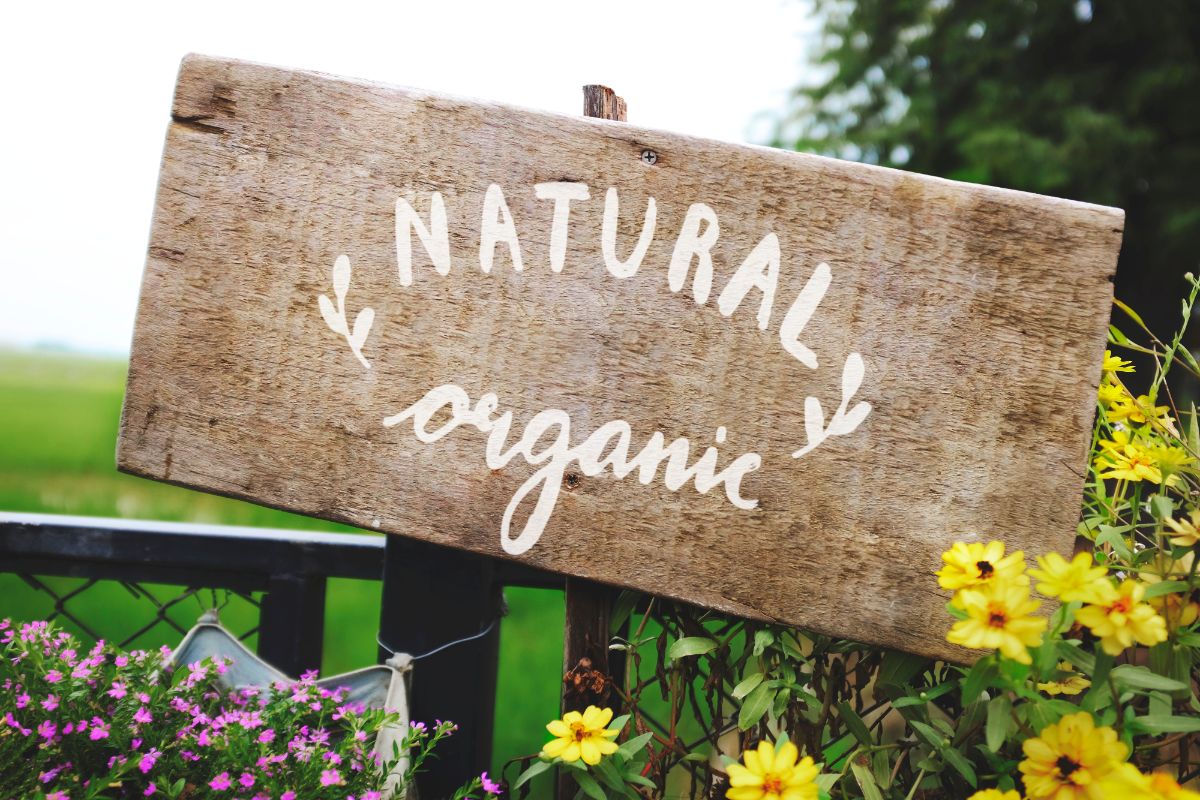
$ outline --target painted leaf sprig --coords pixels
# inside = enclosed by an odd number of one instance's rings
[[[332,274],[334,292],[336,299],[336,305],[323,293],[318,298],[318,305],[323,318],[329,328],[336,333],[345,337],[353,353],[367,370],[371,365],[362,352],[362,347],[369,334],[374,318],[374,308],[365,307],[355,316],[353,327],[348,324],[345,306],[345,301],[351,281],[351,266],[348,256],[343,254],[336,259]]]

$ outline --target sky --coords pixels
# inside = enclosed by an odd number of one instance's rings
[[[5,109],[0,134],[0,290],[6,309],[0,316],[0,344],[65,346],[86,351],[119,354],[128,352],[149,231],[160,157],[179,60],[189,51],[313,70],[561,113],[581,113],[583,84],[602,83],[613,87],[628,102],[630,123],[724,141],[762,143],[770,131],[770,114],[782,110],[789,92],[804,76],[805,54],[817,26],[808,0],[738,0],[734,2],[622,0],[595,2],[407,2],[226,2],[95,3],[18,3],[6,8],[0,50]]]

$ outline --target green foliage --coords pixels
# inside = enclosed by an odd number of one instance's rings
[[[809,80],[799,88],[775,135],[778,145],[931,174],[1120,207],[1127,211],[1126,229],[1116,293],[1143,311],[1152,329],[1168,330],[1177,308],[1158,288],[1195,266],[1200,239],[1200,104],[1200,4],[1186,0],[997,0],[985,3],[956,0],[815,0],[825,22]]]

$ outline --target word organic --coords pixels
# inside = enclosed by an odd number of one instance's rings
[[[410,420],[416,437],[423,443],[434,443],[464,425],[487,435],[484,457],[488,469],[499,470],[518,456],[537,469],[515,492],[501,520],[501,545],[509,555],[523,554],[539,540],[555,508],[566,469],[574,463],[585,476],[595,476],[607,469],[618,479],[637,472],[640,483],[649,485],[665,461],[663,484],[674,492],[690,481],[701,495],[721,485],[728,501],[738,509],[754,510],[758,501],[742,496],[742,478],[761,467],[763,457],[754,451],[741,454],[719,469],[717,447],[710,446],[689,466],[692,444],[683,436],[668,443],[662,431],[654,431],[637,453],[631,453],[635,433],[625,419],[606,422],[574,444],[570,414],[560,409],[546,409],[531,416],[513,445],[507,446],[515,417],[512,411],[499,412],[500,398],[486,392],[473,405],[466,391],[453,383],[436,386],[407,408],[382,420],[387,428]],[[677,233],[665,276],[668,289],[677,294],[689,283],[695,303],[705,307],[713,291],[714,268],[712,251],[721,233],[717,214],[705,203],[692,203]],[[443,277],[451,273],[450,227],[443,195],[436,190],[428,194],[428,213],[424,218],[407,198],[398,198],[394,209],[398,278],[402,288],[414,284],[414,239],[419,242],[436,272]],[[776,297],[782,256],[778,236],[771,231],[752,248],[716,297],[716,308],[723,317],[731,317],[756,291],[755,317],[759,330],[767,330],[776,314]],[[807,396],[803,408],[807,441],[792,454],[799,459],[831,437],[851,434],[871,412],[867,402],[851,403],[865,376],[864,359],[857,353],[849,353],[842,368],[841,402],[828,421],[818,398]],[[605,192],[599,245],[606,271],[615,280],[629,279],[641,269],[658,229],[655,198],[647,198],[638,242],[624,259],[616,251],[621,200],[615,187]],[[497,249],[503,247],[515,272],[525,270],[520,241],[502,187],[492,183],[482,195],[478,258],[480,272],[490,274],[495,266]],[[807,369],[818,369],[817,355],[800,338],[833,280],[830,266],[821,262],[783,313],[778,328],[779,345]],[[362,350],[376,316],[372,308],[363,308],[349,325],[345,303],[352,273],[348,256],[338,257],[333,270],[334,302],[322,294],[317,302],[328,327],[344,338],[364,368],[372,368]],[[533,186],[535,198],[549,202],[549,270],[560,274],[566,265],[572,204],[592,200],[588,185],[576,182],[549,182]],[[512,535],[515,513],[535,490],[538,496],[519,533]],[[723,425],[716,426],[715,443],[723,444],[728,433]],[[443,419],[448,410],[449,419],[430,431],[433,418]]]

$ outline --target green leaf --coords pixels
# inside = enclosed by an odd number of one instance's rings
[[[976,787],[977,783],[977,777],[974,768],[962,753],[955,749],[951,748],[945,748],[940,755],[965,779],[972,788]]]
[[[908,723],[920,737],[926,741],[929,745],[939,752],[945,749],[948,743],[945,737],[944,737],[927,724],[918,720],[908,720]]]
[[[961,703],[964,707],[975,701],[986,687],[990,685],[997,675],[994,657],[990,656],[984,656],[977,661],[968,672],[962,683],[962,690]]]
[[[1060,658],[1066,661],[1083,674],[1090,676],[1095,671],[1095,657],[1070,642],[1060,640],[1057,644],[1057,651]]]
[[[1175,581],[1162,581],[1155,583],[1149,584],[1146,588],[1144,596],[1147,599],[1167,594],[1179,592],[1184,592],[1190,590],[1190,585],[1185,581],[1173,580]]]
[[[517,778],[512,787],[515,790],[533,778],[547,771],[553,766],[553,762],[549,761],[535,761]]]
[[[765,649],[774,643],[775,637],[773,633],[769,630],[757,630],[754,635],[753,654],[756,657],[761,655]]]
[[[636,592],[625,590],[621,591],[610,615],[610,634],[615,635],[620,635],[642,595]]]
[[[757,724],[766,712],[773,698],[773,694],[769,683],[763,682],[747,696],[739,711],[738,724],[740,730],[747,730]]]
[[[1012,703],[1006,695],[999,695],[988,702],[986,726],[986,741],[988,749],[994,752],[999,752],[1013,729],[1014,723],[1011,715]]]
[[[861,744],[869,747],[874,744],[868,728],[862,719],[847,702],[839,702],[837,706],[839,716],[843,721],[848,729]]]
[[[898,651],[887,651],[881,661],[877,679],[880,684],[903,687],[910,684],[913,678],[918,674],[930,663],[928,659],[918,656]]]
[[[672,659],[701,655],[710,652],[718,647],[718,642],[711,638],[705,637],[684,637],[672,643],[667,651],[667,656]]]
[[[572,772],[574,778],[584,793],[595,800],[607,800],[606,796],[602,788],[591,775],[586,772]]]
[[[851,769],[862,793],[864,800],[883,800],[883,797],[872,773],[865,767],[859,764],[856,760],[851,760]]]
[[[1179,691],[1188,688],[1185,684],[1165,676],[1155,674],[1145,667],[1124,664],[1113,668],[1111,672],[1112,677],[1118,684],[1129,688],[1168,691]]]
[[[1145,733],[1153,735],[1180,732],[1195,732],[1200,731],[1200,718],[1163,715],[1155,715],[1135,717],[1126,724],[1135,727]]]
[[[748,694],[759,685],[763,680],[765,676],[761,673],[755,673],[742,680],[732,691],[733,698],[740,700]]]
[[[612,789],[617,792],[623,793],[625,789],[624,781],[613,765],[611,759],[603,758],[600,762],[592,767],[592,771],[599,776],[602,782]]]
[[[653,738],[653,732],[647,732],[629,740],[623,743],[619,747],[617,751],[628,759],[634,758],[646,745]]]

